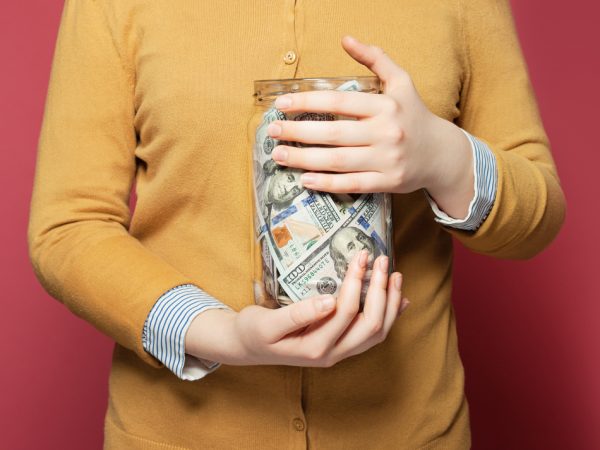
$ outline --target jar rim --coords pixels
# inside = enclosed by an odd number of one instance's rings
[[[271,102],[274,97],[287,93],[310,90],[312,86],[318,87],[320,85],[332,86],[340,82],[339,84],[349,80],[356,80],[362,85],[365,91],[373,91],[380,92],[383,88],[383,82],[377,75],[363,75],[361,76],[345,76],[323,77],[292,78],[280,79],[270,79],[254,80],[254,96],[257,104],[262,104]]]
[[[375,80],[379,78],[375,75],[363,75],[361,76],[344,76],[322,77],[315,77],[297,78],[275,79],[266,79],[254,80],[254,83],[263,82],[271,82],[302,81],[307,80],[305,81],[323,80],[327,81],[328,80],[334,80],[341,79],[339,80],[362,79],[371,79]]]

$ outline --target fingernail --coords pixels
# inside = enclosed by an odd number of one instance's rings
[[[405,311],[408,307],[410,303],[411,302],[407,299],[405,299],[402,304],[399,310],[399,314],[400,314]]]
[[[280,126],[274,123],[272,123],[268,126],[267,130],[270,136],[273,137],[278,137],[281,133],[282,130]]]
[[[401,289],[402,275],[403,274],[398,273],[394,280],[394,284],[396,289],[399,290]]]
[[[275,107],[279,109],[287,108],[290,107],[292,102],[290,97],[285,95],[283,96],[277,97],[274,103]]]
[[[384,273],[387,273],[388,269],[388,258],[387,256],[383,256],[380,261],[379,266],[380,270]]]
[[[285,148],[280,146],[276,146],[273,151],[272,155],[275,160],[279,162],[284,162],[287,160],[288,154],[288,150]]]
[[[315,184],[316,181],[316,177],[312,174],[309,173],[305,173],[301,175],[300,180],[303,186],[311,185]]]
[[[368,253],[366,250],[362,250],[360,254],[359,261],[359,265],[362,269],[366,268],[367,264]]]
[[[332,297],[326,297],[322,299],[321,299],[319,303],[319,307],[320,311],[326,311],[332,309],[335,304],[335,299]]]

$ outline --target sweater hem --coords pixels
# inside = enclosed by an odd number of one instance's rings
[[[154,441],[150,439],[131,434],[122,429],[113,422],[108,414],[105,416],[104,433],[104,443],[103,450],[118,450],[122,449],[135,450],[191,450],[190,448]]]

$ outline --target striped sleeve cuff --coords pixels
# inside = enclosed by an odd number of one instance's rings
[[[217,300],[193,284],[184,284],[172,288],[165,292],[156,302],[150,312],[145,322],[142,335],[143,346],[145,350],[153,355],[182,380],[196,380],[221,367],[219,362],[194,357],[185,353],[185,334],[193,319],[202,312],[214,308],[231,309],[230,307]]]
[[[463,219],[456,219],[449,216],[439,208],[437,204],[425,189],[424,191],[425,195],[432,209],[437,216],[433,219],[442,224],[456,228],[467,230],[477,230],[487,217],[493,206],[496,194],[497,184],[497,165],[495,157],[493,153],[486,144],[461,128],[460,128],[470,141],[473,152],[474,166],[474,197],[469,205],[467,216]]]

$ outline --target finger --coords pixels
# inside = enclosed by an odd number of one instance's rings
[[[381,79],[385,83],[387,90],[394,88],[396,83],[407,76],[406,71],[397,65],[380,47],[363,43],[351,36],[347,35],[342,38],[342,45],[345,51],[354,59],[368,68]]]
[[[275,101],[274,106],[282,111],[289,112],[303,111],[318,112],[331,112],[336,114],[360,118],[372,117],[389,108],[389,104],[392,99],[382,95],[357,91],[342,91],[327,89],[329,90],[321,90],[292,93],[279,96]]]
[[[386,176],[379,172],[358,172],[333,174],[306,172],[301,175],[300,179],[303,186],[310,189],[334,193],[367,193],[386,192],[392,189],[390,181]]]
[[[301,142],[311,144],[320,144],[344,146],[355,146],[370,145],[381,140],[380,136],[382,132],[376,132],[375,127],[368,121],[345,120],[317,121],[308,120],[304,121],[282,120],[277,120],[270,123],[267,129],[269,136],[280,140]]]
[[[307,333],[320,345],[327,343],[330,347],[334,344],[347,327],[350,322],[356,317],[359,309],[361,289],[366,268],[368,256],[368,252],[365,250],[357,252],[349,265],[343,280],[337,300],[337,311],[326,324],[311,324],[307,329]]]
[[[369,337],[383,328],[383,320],[387,306],[388,266],[388,256],[382,255],[376,259],[368,288],[363,311],[364,320],[362,321],[364,330],[363,340]]]
[[[408,298],[403,298],[398,312],[398,315],[402,314],[408,307],[410,304],[410,302]]]
[[[346,333],[341,336],[335,347],[332,351],[330,357],[335,360],[339,360],[362,353],[382,341],[381,336],[386,337],[398,315],[398,310],[400,306],[400,288],[398,288],[398,282],[401,278],[399,273],[395,273],[387,279],[387,292],[386,307],[382,330],[377,334],[373,335],[369,338],[365,339],[365,335],[363,327],[359,325],[348,329]]]
[[[272,155],[273,159],[280,165],[308,170],[319,171],[347,172],[364,171],[379,171],[382,158],[377,158],[378,152],[372,147],[334,147],[330,148],[316,147],[306,147],[300,148],[283,145],[279,145],[274,148]]]
[[[339,338],[332,355],[334,359],[339,359],[344,355],[358,354],[374,345],[379,340],[373,336],[376,336],[383,330],[385,317],[388,313],[389,306],[387,305],[389,284],[388,275],[388,267],[389,261],[387,257],[382,255],[377,258],[375,262],[366,297],[362,316],[352,328],[348,327],[343,335]],[[396,315],[397,309],[390,313]]]
[[[279,308],[271,310],[270,316],[265,325],[264,335],[269,343],[277,342],[285,336],[310,324],[321,319],[331,313],[336,306],[335,298],[330,295],[325,295],[321,296],[317,296]]]
[[[401,300],[401,295],[402,275],[397,272],[391,275],[388,284],[388,310],[384,319],[383,331],[387,337],[387,335],[395,322],[395,321],[400,314],[400,309],[402,305]]]

